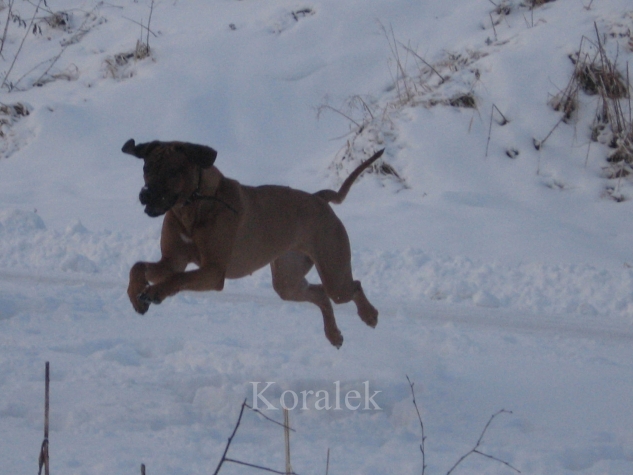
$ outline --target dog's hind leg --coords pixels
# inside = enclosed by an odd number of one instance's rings
[[[336,323],[332,305],[322,285],[309,284],[305,277],[314,264],[310,258],[304,254],[294,251],[289,251],[278,258],[271,263],[273,287],[278,294],[283,300],[301,302],[310,302],[318,306],[321,310],[323,315],[324,329],[326,337],[334,347],[340,348],[343,342],[343,337]]]
[[[372,328],[377,326],[378,319],[378,311],[368,300],[363,291],[360,281],[353,280],[351,266],[351,253],[347,234],[342,224],[336,219],[324,233],[316,239],[313,251],[313,258],[322,283],[326,293],[334,303],[340,304],[352,301],[356,304],[358,314],[362,321]]]

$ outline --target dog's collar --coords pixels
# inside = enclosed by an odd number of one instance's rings
[[[196,189],[184,203],[185,206],[189,205],[196,201],[202,200],[209,201],[216,201],[223,204],[225,206],[230,210],[236,214],[239,212],[229,204],[223,200],[217,197],[217,189],[216,191],[216,195],[204,195],[199,192],[202,181],[203,168],[199,168],[199,176],[198,185]]]

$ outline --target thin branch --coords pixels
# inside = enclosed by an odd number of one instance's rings
[[[285,449],[286,475],[289,475],[293,473],[291,462],[290,436],[289,417],[289,412],[287,408],[284,408],[284,435]]]
[[[406,72],[406,69],[402,64],[398,47],[398,42],[395,37],[395,33],[391,24],[389,33],[385,26],[380,22],[378,22],[387,40],[392,55],[396,62],[396,69],[399,73],[400,77],[402,80],[406,95],[404,102],[400,87],[400,82],[397,72],[394,80],[399,100],[405,104],[412,96],[409,90],[409,87],[407,81],[408,76]]]
[[[418,407],[416,401],[414,389],[414,384],[409,378],[406,374],[406,378],[409,384],[411,390],[413,403],[417,414],[421,429],[421,443],[419,447],[422,455],[422,475],[424,475],[426,467],[425,458],[425,439],[426,439],[424,430],[424,426],[422,418]]]
[[[355,95],[350,102],[350,106],[351,105],[356,101],[360,101],[362,105],[365,110],[370,116],[372,120],[372,122],[375,118],[370,108],[360,95]]]
[[[61,50],[57,56],[51,59],[51,63],[48,67],[39,77],[33,84],[37,86],[41,84],[41,82],[44,78],[46,76],[69,46],[76,43],[71,40],[63,44]],[[95,10],[102,6],[103,2],[98,2],[96,6],[86,15],[84,20],[78,29],[77,33],[72,37],[76,37],[78,35],[84,35],[90,30],[84,30],[84,27]],[[18,80],[15,84],[15,87],[25,76],[29,73],[27,73]]]
[[[284,471],[279,471],[262,466],[241,461],[229,458],[225,458],[226,462],[234,463],[240,465],[246,466],[268,472],[283,475],[299,475],[294,472],[288,473]]]
[[[494,112],[496,110],[502,118],[502,122],[498,125],[502,126],[506,125],[509,121],[505,116],[494,103],[491,108],[490,120],[489,127],[485,157],[488,157],[489,147],[491,139],[492,128]]]
[[[25,41],[33,26],[34,21],[39,10],[41,4],[43,0],[39,0],[36,8],[34,12],[29,25],[24,36],[16,53],[9,69],[5,75],[4,79],[0,87],[1,88],[7,84],[7,80],[14,67]]]
[[[441,83],[444,83],[446,80],[432,65],[425,60],[412,49],[405,45],[401,42],[399,42],[402,47],[412,54],[428,67],[441,79]]]
[[[495,104],[493,104],[493,109],[497,111],[501,116],[502,118],[502,122],[498,124],[501,126],[502,126],[506,125],[509,121],[505,116]]]
[[[254,409],[248,404],[246,398],[242,403],[239,415],[233,430],[228,440],[221,458],[213,475],[218,475],[224,462],[228,462],[250,467],[276,474],[285,475],[299,475],[294,472],[287,473],[286,471],[282,472],[262,466],[245,462],[227,457],[227,453],[240,425],[244,412],[245,408],[248,408],[258,413],[263,416],[260,411]],[[282,426],[290,430],[293,430],[286,424],[280,424],[276,421],[264,416],[269,421]]]
[[[270,422],[285,428],[286,427],[284,424],[274,420],[270,418],[264,414],[259,410],[254,408],[247,403],[246,402],[246,407],[252,411],[259,414],[260,415]],[[296,430],[290,427],[288,427],[288,429],[294,432],[296,432]]]
[[[631,86],[629,72],[629,64],[627,60],[627,95],[628,99],[629,115],[629,127],[633,126],[632,114],[631,103]],[[633,128],[632,131],[633,133]]]
[[[235,436],[241,422],[242,417],[246,406],[246,398],[241,407],[238,419],[231,435],[228,439],[227,443],[224,450],[222,457],[214,473],[214,475],[218,474],[224,462],[227,460],[226,455],[229,449],[233,439]]]
[[[151,21],[154,7],[154,0],[151,1],[151,2],[149,18],[148,17],[147,32],[146,39],[146,43],[148,50],[150,49],[149,44],[149,38]]]
[[[496,413],[491,416],[480,435],[474,447],[460,458],[447,473],[446,475],[450,475],[455,469],[460,464],[468,457],[473,454],[478,454],[501,463],[505,465],[513,470],[518,473],[522,472],[507,462],[488,454],[481,452],[479,448],[488,429],[494,419],[499,415],[503,413],[512,414],[512,412],[502,409]]]
[[[536,150],[540,150],[541,148],[559,125],[564,121],[565,117],[565,115],[563,115],[554,126],[546,136],[545,138],[541,140],[533,139],[533,143]]]
[[[12,12],[12,8],[14,3],[14,0],[10,0],[8,4],[8,9],[7,16],[4,29],[2,38],[0,40],[0,57],[2,57],[2,51],[4,47],[8,31],[8,27],[9,25]]]
[[[124,16],[121,17],[131,22],[137,24],[135,25],[141,26],[142,30],[147,30],[149,34],[150,32],[154,37],[158,37],[159,36],[142,23],[128,17]]]
[[[342,116],[354,124],[359,128],[363,127],[356,121],[346,114],[342,112],[342,111],[327,104],[320,105],[317,111],[317,118],[323,110],[330,110]]]
[[[487,159],[488,155],[490,142],[491,138],[492,128],[493,116],[494,108],[491,108],[490,120],[489,127],[489,131],[487,141],[485,156]]]
[[[40,7],[43,11],[48,13],[52,15],[55,13],[50,9],[48,7],[46,0],[44,0],[44,6],[42,7]],[[35,7],[36,5],[33,1],[29,0],[26,0],[26,4],[27,3]]]
[[[39,459],[39,468],[38,475],[41,475],[43,466],[45,475],[49,475],[49,453],[48,449],[49,441],[49,405],[50,397],[49,399],[50,389],[50,364],[47,360],[45,364],[45,410],[44,433],[44,439],[41,447]]]

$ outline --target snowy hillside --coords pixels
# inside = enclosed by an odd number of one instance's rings
[[[328,395],[376,392],[376,407],[319,409],[317,395],[290,411],[292,464],[296,474],[324,473],[329,448],[329,473],[421,473],[420,428],[406,375],[412,379],[424,425],[426,474],[445,473],[473,447],[491,415],[505,408],[486,431],[481,450],[528,474],[630,474],[633,469],[633,218],[633,131],[630,100],[633,51],[633,7],[629,0],[555,0],[304,1],[208,0],[172,1],[0,0],[0,473],[34,472],[42,436],[44,361],[52,364],[50,449],[53,474],[137,473],[142,462],[150,474],[213,473],[244,401],[256,402],[257,387],[278,408],[281,395],[325,391]],[[222,293],[182,293],[137,316],[125,293],[130,266],[140,259],[158,260],[161,219],[147,218],[138,200],[143,163],[119,151],[127,139],[180,140],[210,145],[219,151],[216,166],[226,175],[250,185],[274,183],[312,191],[339,186],[356,164],[384,146],[384,160],[355,184],[345,202],[334,207],[351,237],[354,274],[381,315],[376,330],[367,329],[350,305],[334,306],[346,342],[338,352],[325,340],[317,307],[283,302],[273,292],[269,268],[228,284]],[[284,469],[283,430],[247,411],[230,451],[234,458],[280,470]],[[453,473],[515,473],[509,466],[473,453]],[[226,464],[220,473],[250,473],[248,468]],[[263,414],[278,421],[284,416],[264,406]]]

